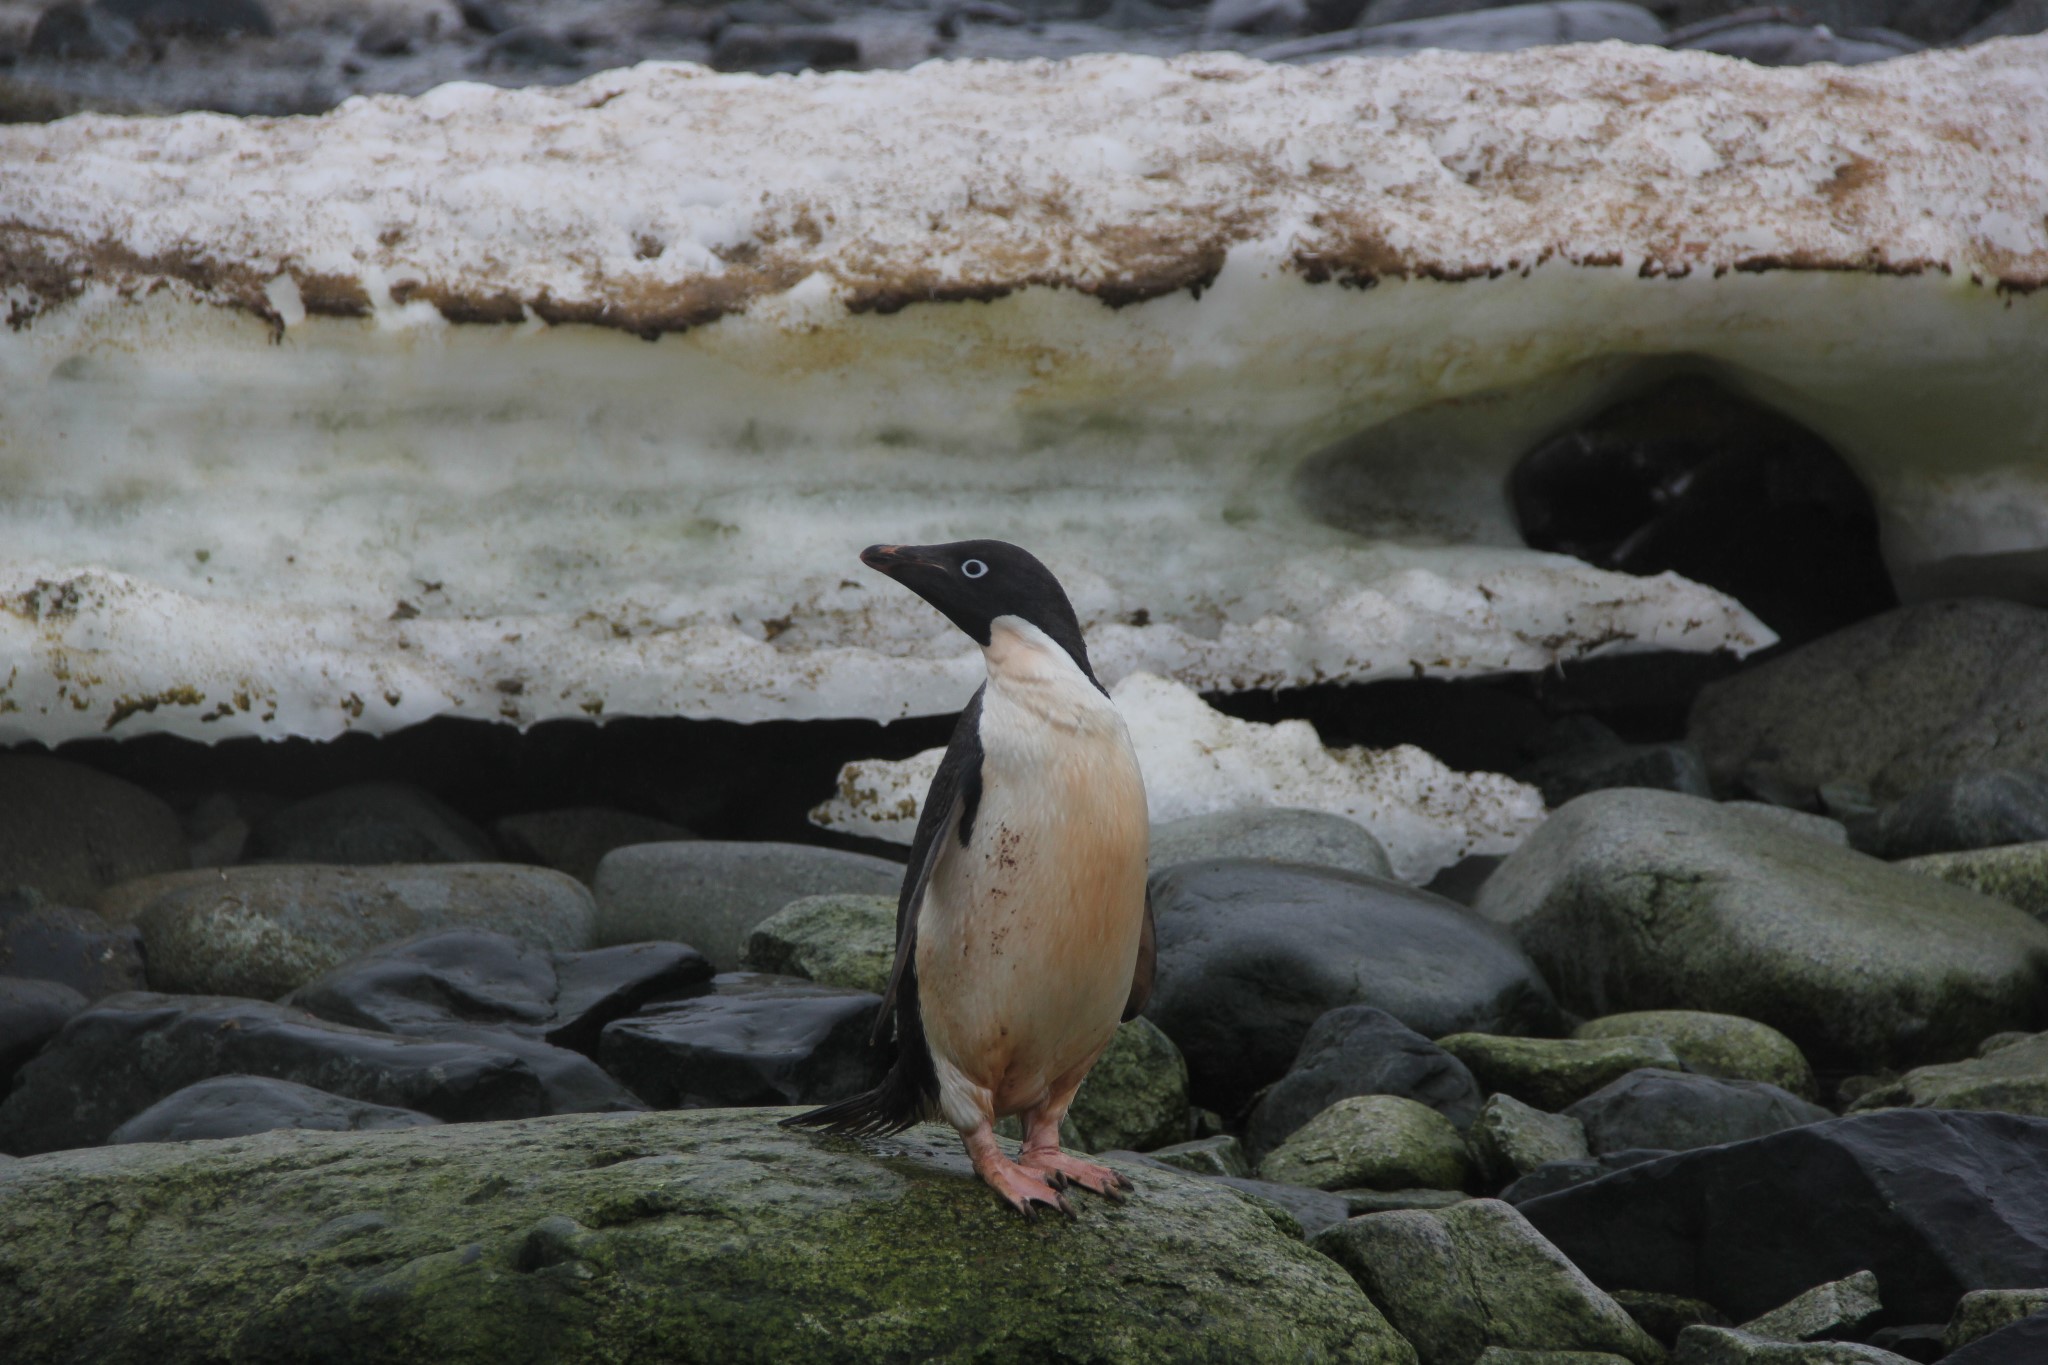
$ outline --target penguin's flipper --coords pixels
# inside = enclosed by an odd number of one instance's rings
[[[1156,934],[1155,919],[1148,888],[1138,951],[1130,993],[1121,1016],[1123,1023],[1138,1017],[1148,1003],[1154,984],[1156,969]]]
[[[938,1090],[935,1066],[923,1031],[915,967],[916,921],[934,869],[949,840],[957,838],[963,848],[969,841],[981,794],[982,749],[979,728],[983,689],[977,689],[958,721],[948,747],[925,798],[899,898],[897,952],[870,1043],[884,1042],[894,1021],[898,1051],[890,1071],[874,1090],[780,1121],[783,1127],[817,1127],[838,1135],[869,1136],[898,1132],[927,1117],[935,1104]]]

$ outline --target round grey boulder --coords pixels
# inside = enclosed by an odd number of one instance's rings
[[[171,806],[140,787],[67,760],[35,755],[0,754],[0,892],[30,886],[54,903],[87,905],[101,888],[133,878],[190,867],[190,856],[181,824]]]
[[[1830,1111],[1779,1088],[1761,1082],[1730,1080],[1648,1067],[1628,1074],[1564,1109],[1563,1114],[1581,1123],[1593,1154],[1647,1148],[1678,1151],[1739,1141],[1833,1118]]]
[[[359,865],[489,862],[499,856],[487,834],[424,789],[401,782],[366,782],[342,787],[277,809],[254,823],[244,855],[249,861]]]
[[[1277,807],[1255,807],[1188,817],[1153,825],[1150,836],[1150,862],[1154,871],[1181,863],[1220,858],[1242,858],[1334,868],[1381,877],[1392,877],[1392,868],[1384,848],[1368,830],[1346,817],[1319,810]]]

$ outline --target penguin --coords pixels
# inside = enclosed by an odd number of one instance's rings
[[[1028,1219],[1042,1206],[1073,1215],[1063,1191],[1076,1186],[1119,1201],[1131,1186],[1125,1176],[1060,1151],[1060,1120],[1120,1023],[1138,1015],[1150,995],[1155,959],[1153,924],[1146,896],[1149,820],[1144,784],[1124,722],[1091,667],[1078,619],[1057,577],[1027,550],[1001,541],[977,540],[935,545],[873,545],[861,560],[922,597],[983,648],[987,677],[961,714],[923,804],[898,902],[896,954],[872,1042],[881,1043],[893,1021],[898,1049],[891,1069],[876,1089],[782,1122],[856,1137],[888,1134],[940,1117],[957,1129],[979,1178]],[[994,1140],[995,1122],[1021,1115],[1025,1136],[1015,1161]]]

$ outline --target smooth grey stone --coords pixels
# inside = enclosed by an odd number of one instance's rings
[[[1733,1144],[1678,1153],[1519,1205],[1533,1223],[1597,1283],[1703,1298],[1739,1321],[1769,1311],[1821,1281],[1870,1269],[1884,1288],[1887,1322],[1943,1320],[1967,1290],[2048,1281],[2048,1119],[1953,1111],[1890,1110],[1840,1118]]]
[[[1589,1147],[1594,1154],[1644,1148],[1680,1151],[1749,1139],[1834,1117],[1831,1112],[1773,1085],[1757,1081],[1729,1080],[1662,1069],[1645,1069],[1629,1073],[1562,1111],[1582,1124]]]
[[[294,991],[285,1002],[333,1022],[388,1032],[407,1032],[454,1023],[543,1025],[553,1019],[556,976],[552,957],[546,950],[526,945],[506,935],[477,927],[431,931],[373,949]]]
[[[1539,46],[1613,40],[1649,44],[1661,43],[1665,36],[1664,27],[1639,6],[1617,0],[1557,0],[1553,3],[1525,4],[1474,12],[1380,24],[1260,48],[1256,55],[1271,61],[1303,60],[1341,53],[1394,56],[1425,49],[1504,53]]]
[[[109,1145],[230,1138],[279,1129],[330,1131],[380,1131],[438,1125],[440,1120],[420,1112],[348,1099],[296,1083],[269,1077],[232,1075],[211,1078],[179,1089],[121,1125],[106,1139]]]
[[[600,1055],[604,1068],[658,1108],[703,1108],[763,1104],[815,1106],[847,1098],[880,1083],[889,1051],[868,1041],[882,1000],[870,993],[817,986],[800,980],[735,974],[713,979],[714,994],[657,1005],[607,1025],[601,1034]]]
[[[230,1074],[271,1075],[356,1100],[425,1112],[447,1121],[524,1118],[543,1112],[543,1086],[531,1067],[507,1050],[472,1043],[409,1038],[341,1026],[266,1000],[134,993],[111,996],[73,1017],[58,1036],[20,1072],[13,1090],[0,1105],[0,1148],[22,1155],[101,1143],[121,1124],[171,1093],[199,1080]]]
[[[600,862],[593,886],[598,909],[597,946],[652,940],[688,942],[721,970],[729,971],[739,963],[748,934],[764,920],[800,897],[842,893],[895,896],[906,871],[901,864],[862,854],[789,843],[700,841],[635,845],[613,851]]]
[[[1146,1012],[1179,1046],[1189,1065],[1194,1103],[1235,1113],[1262,1087],[1286,1074],[1316,1020],[1333,1007],[1356,1004],[1375,1005],[1425,1036],[1478,1028],[1553,1029],[1560,1023],[1548,988],[1509,938],[1466,908],[1399,883],[1346,872],[1228,859],[1178,865],[1154,875],[1149,888],[1157,925],[1158,981]]]
[[[2010,768],[1973,771],[1933,782],[1908,794],[1877,817],[1875,852],[1892,859],[2048,840],[2048,771]]]
[[[1514,773],[1517,779],[1539,787],[1548,806],[1555,807],[1590,791],[1622,787],[1665,789],[1708,798],[1712,793],[1703,758],[1693,746],[1680,742],[1576,749],[1537,760]]]
[[[1871,618],[1704,687],[1691,712],[1687,737],[1700,747],[1717,786],[1732,787],[1750,772],[1811,792],[1828,783],[1856,782],[1885,803],[1933,781],[1992,766],[2048,765],[2048,653],[2048,610],[1999,600],[1925,602]]]
[[[1883,1309],[1877,1277],[1867,1270],[1817,1286],[1797,1296],[1780,1307],[1739,1325],[1742,1331],[1781,1341],[1802,1341],[1849,1336]]]
[[[245,856],[248,860],[272,863],[355,865],[495,862],[498,851],[483,831],[428,792],[409,783],[377,781],[349,785],[280,808],[253,824]]]
[[[1393,876],[1386,852],[1377,839],[1355,821],[1325,811],[1271,807],[1256,807],[1183,818],[1153,825],[1150,835],[1150,865],[1155,871],[1181,863],[1223,858],[1240,858],[1328,867],[1380,877]]]
[[[0,894],[0,975],[59,981],[90,1000],[146,986],[140,933],[131,926],[111,926],[91,910],[53,904],[31,888],[21,888],[10,894]]]
[[[1623,790],[1591,793],[1551,815],[1488,881],[1477,909],[1508,930],[1549,979],[1564,1006],[1589,1017],[1636,1010],[1689,1009],[1731,1014],[1765,1023],[1790,1038],[1817,1067],[1846,1070],[1907,1066],[1964,1054],[1989,1033],[2030,1025],[2048,981],[2048,929],[2010,906],[1785,829],[1775,822],[1677,793]]]
[[[87,905],[100,889],[129,879],[191,867],[181,823],[169,805],[140,787],[67,760],[35,755],[0,754],[0,892],[30,886],[53,903]]]
[[[1504,860],[1502,855],[1481,854],[1468,856],[1437,873],[1423,888],[1427,892],[1469,907],[1474,905],[1485,882]]]
[[[1303,1239],[1310,1238],[1323,1229],[1342,1222],[1350,1216],[1349,1203],[1344,1196],[1308,1187],[1276,1183],[1256,1179],[1224,1176],[1213,1179],[1253,1198],[1276,1206],[1293,1219]]]
[[[1410,1209],[1439,1209],[1463,1202],[1472,1197],[1461,1190],[1433,1189],[1407,1189],[1385,1190],[1347,1188],[1335,1192],[1345,1199],[1351,1216]]]
[[[1261,1094],[1251,1113],[1244,1141],[1254,1162],[1339,1099],[1357,1095],[1386,1094],[1417,1101],[1443,1113],[1461,1130],[1469,1126],[1480,1111],[1481,1091],[1465,1065],[1384,1011],[1369,1006],[1345,1006],[1324,1013],[1310,1028],[1289,1071]]]
[[[1299,32],[1310,23],[1310,12],[1317,7],[1309,0],[1210,0],[1203,24],[1204,31],[1212,34],[1233,33],[1280,36]]]
[[[0,976],[0,1094],[4,1094],[19,1069],[30,1061],[59,1032],[70,1019],[87,1007],[88,999],[68,985],[53,980]]]
[[[508,860],[553,868],[590,884],[603,857],[615,849],[645,843],[685,841],[695,837],[687,829],[663,820],[605,807],[573,807],[504,817],[492,824],[492,833]]]
[[[1903,859],[1894,864],[1901,869],[1936,878],[2002,900],[2048,925],[2048,840]]]

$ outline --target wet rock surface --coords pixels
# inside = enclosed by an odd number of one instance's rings
[[[1763,1082],[1720,1079],[1653,1068],[1633,1071],[1563,1110],[1581,1124],[1592,1153],[1651,1148],[1679,1151],[1736,1142],[1831,1118],[1831,1111]]]
[[[1289,1071],[1261,1094],[1249,1117],[1246,1144],[1255,1157],[1273,1148],[1302,1125],[1340,1099],[1356,1095],[1379,1094],[1399,1096],[1440,1111],[1459,1129],[1468,1128],[1479,1112],[1482,1092],[1463,1063],[1383,1010],[1368,1006],[1345,1006],[1325,1013],[1311,1026]]]
[[[300,1084],[271,1077],[229,1075],[197,1082],[172,1093],[116,1128],[107,1138],[108,1144],[172,1142],[240,1137],[281,1129],[333,1131],[375,1131],[432,1126],[441,1121],[417,1111],[351,1100]]]
[[[131,926],[111,926],[91,910],[51,903],[32,889],[23,888],[10,895],[0,895],[0,974],[62,983],[90,1000],[147,986],[139,933]]]

